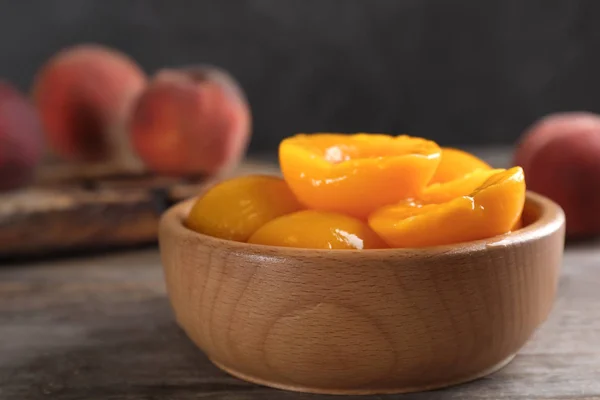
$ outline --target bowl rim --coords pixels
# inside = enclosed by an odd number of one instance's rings
[[[196,232],[185,226],[184,221],[186,210],[190,209],[197,197],[191,198],[178,203],[169,208],[162,216],[160,222],[160,231],[166,235],[174,235],[180,237],[182,241],[202,243],[213,248],[218,248],[234,254],[275,257],[305,257],[309,256],[342,258],[349,257],[353,258],[373,256],[379,258],[383,256],[393,256],[404,257],[449,255],[472,254],[479,251],[487,251],[493,248],[514,246],[538,240],[549,236],[565,226],[565,213],[558,204],[546,197],[527,190],[525,204],[535,205],[541,212],[537,220],[515,231],[505,234],[478,240],[453,244],[415,248],[394,248],[353,250],[343,249],[321,249],[299,248],[246,243],[223,239]]]

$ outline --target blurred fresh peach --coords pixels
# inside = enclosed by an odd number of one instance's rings
[[[179,69],[165,69],[158,72],[151,80],[148,86],[139,98],[130,121],[130,131],[133,147],[147,167],[156,173],[176,175],[217,174],[236,165],[244,155],[249,141],[251,128],[251,113],[245,95],[236,80],[226,72],[217,68],[208,66],[199,66]]]
[[[43,150],[43,136],[38,116],[34,107],[22,93],[9,83],[0,80],[0,190],[8,190],[20,187],[29,183],[42,156]]]
[[[565,211],[567,222],[566,227],[568,235],[572,237],[582,237],[600,234],[600,116],[591,113],[581,112],[571,112],[550,115],[535,123],[525,131],[518,145],[514,158],[514,164],[521,166],[524,170],[528,189],[544,195],[556,201]]]
[[[120,152],[132,151],[122,148],[129,145],[125,124],[133,103],[146,85],[147,78],[141,68],[128,56],[115,50],[95,44],[84,44],[64,49],[53,56],[37,73],[34,84],[33,95],[39,111],[49,146],[59,155],[70,161],[89,161],[96,162],[118,157]]]

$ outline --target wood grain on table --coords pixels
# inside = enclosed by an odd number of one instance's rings
[[[158,176],[148,173],[128,172],[105,166],[90,166],[86,168],[60,163],[49,163],[43,166],[34,184],[28,187],[0,194],[0,259],[20,259],[34,256],[43,257],[79,251],[83,252],[91,250],[121,248],[156,242],[159,217],[166,209],[178,202],[194,196],[206,186],[241,173],[267,172],[278,173],[271,163],[265,163],[258,160],[249,160],[240,168],[225,173],[217,177],[194,177],[182,178]]]
[[[166,295],[158,251],[152,248],[132,252],[20,264],[0,264],[0,400],[55,399],[159,399],[163,400],[212,399],[250,400],[259,399],[323,399],[331,397],[283,392],[246,383],[229,376],[213,366],[176,325]],[[549,319],[509,365],[495,374],[474,382],[439,391],[402,395],[363,397],[372,399],[600,399],[600,242],[567,246],[557,300]]]
[[[228,376],[213,366],[176,326],[167,300],[157,250],[151,250],[93,258],[16,266],[2,266],[0,273],[0,399],[34,399],[41,398],[74,399],[305,399],[323,397],[281,392],[252,385]],[[527,399],[577,399],[600,398],[600,246],[574,248],[567,251],[557,301],[549,320],[509,366],[484,379],[443,391],[391,397],[401,399],[495,399],[504,398]]]

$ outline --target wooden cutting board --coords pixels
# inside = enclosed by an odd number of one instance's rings
[[[162,177],[145,173],[124,173],[104,168],[84,169],[58,164],[45,165],[35,183],[31,186],[17,191],[0,194],[0,259],[30,257],[78,252],[90,250],[118,248],[152,243],[156,241],[159,218],[164,211],[173,204],[196,195],[206,185],[227,177],[257,173],[279,174],[274,164],[248,161],[226,175],[216,178],[197,177],[181,178]]]

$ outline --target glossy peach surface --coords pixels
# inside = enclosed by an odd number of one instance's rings
[[[279,159],[284,178],[296,196],[308,208],[327,211],[338,212],[357,217],[365,217],[378,208],[418,194],[431,179],[439,163],[441,149],[436,143],[428,140],[407,136],[393,136],[377,134],[356,134],[352,135],[330,134],[295,135],[282,141],[279,150]]]
[[[426,203],[441,203],[446,202],[458,197],[468,195],[485,182],[488,178],[503,170],[501,169],[481,169],[468,173],[461,177],[445,182],[434,183],[426,187],[418,198],[420,200]]]
[[[384,207],[370,216],[368,225],[392,247],[422,247],[464,242],[492,237],[511,231],[520,219],[525,199],[525,184],[523,172],[519,166],[494,174],[468,196],[461,196],[442,204],[426,204],[416,201],[406,201],[396,205]]]
[[[467,152],[453,148],[444,147],[441,151],[441,159],[438,167],[430,183],[442,183],[447,182],[464,177],[464,176],[477,170],[488,170],[492,168],[487,163],[475,156]]]
[[[186,225],[199,232],[222,238],[264,245],[321,249],[360,249],[424,247],[466,242],[504,234],[520,228],[526,189],[524,173],[520,166],[509,169],[494,169],[475,156],[458,149],[441,148],[433,141],[404,135],[316,133],[296,135],[283,140],[279,148],[279,157],[283,178],[269,177],[248,177],[222,183],[198,198]]]
[[[278,246],[323,249],[371,249],[387,247],[383,241],[369,228],[367,224],[355,218],[335,213],[310,210],[305,210],[280,217],[268,222],[254,233],[247,242],[250,243]]]
[[[240,241],[245,241],[259,228],[274,218],[299,210],[301,207],[283,180],[276,177],[257,175],[251,175],[228,180],[220,183],[210,189],[195,202],[185,222],[188,227],[198,232],[225,239]]]

